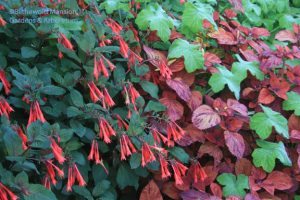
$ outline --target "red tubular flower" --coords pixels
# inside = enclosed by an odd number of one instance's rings
[[[165,62],[161,61],[159,64],[160,74],[165,78],[170,79],[172,75],[172,71],[171,70],[167,65]]]
[[[136,150],[130,139],[128,135],[123,134],[120,138],[120,149],[121,153],[120,151],[121,160],[126,160],[126,156],[129,156],[136,152]]]
[[[145,141],[142,146],[142,159],[141,166],[144,167],[147,163],[155,161],[156,159],[148,144]]]
[[[1,116],[4,115],[9,119],[9,114],[14,111],[10,106],[6,100],[2,97],[0,97],[0,114]]]
[[[68,169],[68,179],[67,184],[66,191],[72,191],[72,186],[74,185],[75,181],[75,176],[73,172],[73,165],[70,165]]]
[[[185,2],[185,0],[180,0],[180,4],[184,4]]]
[[[95,159],[96,164],[100,164],[101,162],[99,151],[98,143],[95,139],[94,141],[93,139],[91,148],[88,158],[88,160],[92,160]]]
[[[11,86],[6,77],[5,74],[4,70],[0,70],[0,79],[3,85],[6,96],[7,95],[9,94]],[[0,19],[0,25],[1,23],[1,17]]]
[[[160,168],[161,168],[162,179],[165,179],[171,176],[171,174],[168,168],[168,163],[166,159],[161,155],[159,155]]]
[[[42,0],[38,0],[38,6],[42,8],[45,8],[46,6]]]
[[[99,120],[99,137],[106,143],[110,143],[111,141],[110,137],[113,136],[117,135],[116,134],[114,130],[105,119],[101,117]]]
[[[2,27],[6,25],[7,23],[1,16],[0,18],[0,27]]]
[[[4,200],[8,199],[7,196],[8,195],[11,200],[16,200],[20,197],[17,196],[10,190],[4,185],[0,182],[0,194],[1,200],[3,199]]]
[[[128,91],[125,85],[123,88],[124,90],[125,95],[124,93],[125,97],[125,104],[128,105],[130,104],[129,96]]]
[[[88,86],[90,90],[90,96],[91,100],[95,103],[96,102],[102,98],[103,98],[103,94],[97,87],[93,81],[90,81],[88,84]]]
[[[130,83],[129,86],[128,93],[129,91],[130,99],[132,104],[135,104],[136,99],[140,96],[139,92],[134,88],[133,84]]]
[[[128,67],[129,69],[134,66],[135,66],[135,62],[138,61],[139,63],[143,61],[142,57],[141,57],[135,53],[130,49],[129,50],[129,54],[128,63]]]
[[[122,29],[122,25],[121,27],[117,22],[110,18],[107,18],[104,23],[112,29],[112,33],[113,32],[117,34],[119,34]]]
[[[123,129],[128,130],[129,126],[128,125],[120,116],[121,115],[116,114],[116,116],[118,123],[119,128],[125,128]]]
[[[155,143],[155,144],[159,144],[161,140],[166,144],[168,141],[168,139],[158,131],[157,131],[155,128],[151,130],[151,133],[154,139]]]
[[[73,172],[79,184],[79,186],[85,186],[86,184],[86,183],[79,171],[76,164],[73,164],[73,169],[74,171]]]
[[[33,122],[34,122],[38,120],[42,121],[40,122],[44,122],[47,120],[44,117],[39,105],[38,101],[34,101],[31,105],[30,110],[30,114],[28,123],[27,127]]]
[[[199,180],[204,181],[207,176],[206,172],[204,170],[198,161],[197,162],[193,162],[189,170],[191,170],[193,177],[194,183],[197,183]]]
[[[42,180],[42,182],[43,186],[49,190],[51,189],[51,185],[50,180],[48,175],[46,175]]]
[[[101,54],[102,59],[106,62],[110,69],[110,71],[112,71],[117,67],[112,63],[105,57]]]
[[[173,123],[169,123],[167,127],[168,142],[168,146],[172,146],[173,143],[171,143],[171,138],[173,138],[175,142],[176,141],[177,141],[181,139],[185,133],[183,129],[180,127],[174,122]]]
[[[49,139],[51,140],[51,144],[50,145],[55,158],[60,164],[63,164],[66,159],[65,158],[63,155],[63,150],[59,146],[54,139],[54,138]]]
[[[186,167],[182,164],[176,161],[172,161],[171,164],[172,168],[174,172],[174,176],[175,182],[176,185],[180,185],[183,184],[182,177],[183,176],[185,175],[186,171],[188,168]]]
[[[128,53],[129,49],[128,45],[122,37],[118,35],[118,36],[115,37],[115,39],[119,41],[120,48],[120,52],[121,54],[124,58],[128,58]]]
[[[48,175],[50,178],[53,185],[56,185],[57,184],[57,180],[55,178],[56,174],[55,176],[55,172],[54,169],[52,165],[52,161],[46,161],[46,166]]]
[[[74,48],[72,44],[68,39],[63,33],[59,33],[58,42],[58,43],[62,44],[65,48],[67,48],[71,50],[75,50],[72,48]]]
[[[109,108],[115,105],[115,103],[109,94],[106,88],[104,88],[103,93],[104,99],[103,97],[102,103],[104,108],[108,107]]]
[[[64,58],[63,57],[63,53],[60,51],[59,50],[58,57],[60,59]]]
[[[28,148],[27,143],[28,139],[27,137],[21,128],[22,127],[17,126],[19,125],[16,125],[12,126],[13,130],[18,133],[18,134],[22,141],[22,149],[25,150]]]

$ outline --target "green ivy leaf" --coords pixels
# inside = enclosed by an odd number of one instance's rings
[[[168,59],[169,58],[179,58],[183,56],[184,58],[185,69],[190,73],[193,72],[198,69],[202,69],[204,65],[204,59],[202,51],[200,51],[200,45],[197,45],[191,44],[187,41],[182,39],[176,39],[172,44],[169,49]]]
[[[182,33],[183,33],[189,37],[201,31],[203,27],[203,23],[202,25],[204,19],[208,20],[214,27],[217,31],[217,26],[213,19],[213,14],[214,10],[209,4],[197,3],[193,4],[193,3],[188,2],[184,4],[186,5],[185,6],[182,17]]]
[[[127,164],[121,164],[119,167],[118,172],[117,170],[117,175],[116,179],[118,184],[121,190],[128,186],[133,186],[137,189],[139,184],[138,183],[139,178],[138,177],[133,171],[134,170],[131,170]]]
[[[156,3],[154,4],[150,4],[144,9],[140,12],[139,13],[135,21],[135,22],[141,30],[147,30],[148,26],[152,31],[156,30],[157,31],[157,35],[161,38],[161,40],[165,42],[168,41],[171,33],[171,29],[174,27],[173,21],[166,13],[163,9],[161,9],[163,8]]]
[[[288,127],[288,121],[279,113],[274,111],[270,108],[261,105],[262,108],[264,112],[261,112],[257,113],[250,118],[250,127],[251,129],[256,131],[256,132],[260,137],[261,139],[265,139],[269,137],[272,131],[272,127],[274,126],[276,131],[281,135],[286,138],[288,139],[289,138]]]
[[[247,70],[254,76],[259,80],[263,80],[264,79],[264,75],[262,71],[261,71],[259,67],[259,63],[254,61],[255,62],[249,62],[245,61],[238,55],[236,55],[237,58],[239,62],[234,62],[232,66],[233,71],[237,71],[239,70],[244,73],[246,73],[242,76],[247,76]]]
[[[295,111],[295,115],[300,116],[300,95],[297,93],[292,91],[287,93],[288,99],[283,102],[283,109],[285,110],[289,110],[287,111],[293,110]]]
[[[117,10],[121,10],[129,12],[130,8],[129,7],[129,1],[127,0],[105,0],[104,2],[100,4],[100,8],[105,10],[107,14],[111,14],[115,11]]]
[[[230,173],[223,173],[217,177],[217,181],[222,185],[224,186],[223,189],[223,196],[227,197],[233,195],[239,196],[243,198],[246,194],[245,189],[249,189],[249,183],[248,178],[246,175],[242,174],[238,175],[237,177],[234,175]]]
[[[244,73],[240,70],[236,69],[232,69],[232,71],[229,71],[226,67],[221,65],[217,65],[217,69],[219,70],[219,73],[215,73],[210,77],[209,82],[208,82],[214,92],[219,92],[224,89],[225,85],[226,84],[227,84],[229,88],[234,94],[237,99],[239,99],[240,95],[240,84],[246,77],[245,73]]]
[[[283,164],[287,166],[292,166],[292,163],[285,149],[284,144],[280,141],[279,143],[275,143],[269,142],[262,140],[258,139],[260,140],[256,140],[257,144],[260,148],[255,149],[252,154],[253,160],[254,165],[257,167],[262,167],[265,171],[269,173],[273,170],[275,166],[275,161],[277,157],[281,162]]]

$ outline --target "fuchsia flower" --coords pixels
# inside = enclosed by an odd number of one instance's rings
[[[112,136],[116,136],[116,134],[114,130],[109,124],[106,120],[105,118],[101,117],[99,120],[99,136],[101,140],[102,138],[105,143],[110,143],[111,141],[110,137]]]
[[[59,32],[58,43],[62,44],[65,48],[67,48],[71,50],[74,50],[74,48],[72,44],[68,38],[62,33],[60,33]]]
[[[86,183],[79,171],[76,164],[74,162],[73,164],[69,166],[68,173],[68,178],[66,191],[72,191],[72,187],[75,183],[75,180],[77,180],[79,184],[79,186],[85,186],[86,184]]]
[[[147,165],[145,164],[147,164],[156,160],[156,159],[148,144],[145,141],[142,146],[142,157],[141,166],[143,167]]]
[[[168,163],[166,159],[161,155],[159,155],[159,159],[161,171],[162,176],[161,174],[162,179],[165,179],[171,176],[171,174],[168,167]]]
[[[167,126],[168,144],[168,146],[172,146],[174,144],[171,141],[172,137],[174,140],[175,141],[177,141],[181,139],[185,133],[183,129],[174,122],[173,123],[169,123]]]
[[[52,138],[50,139],[51,143],[50,145],[55,158],[60,164],[63,164],[66,159],[65,158],[63,155],[63,151],[56,142],[54,138]]]
[[[186,167],[182,164],[175,160],[174,159],[171,163],[171,166],[174,172],[174,176],[175,182],[176,185],[180,185],[184,183],[183,182],[182,178],[185,174],[188,168]]]
[[[16,200],[20,197],[17,196],[10,190],[4,185],[0,182],[0,199],[3,200],[1,199],[6,200],[8,200],[7,194],[11,200]]]
[[[194,162],[192,162],[192,164],[189,170],[191,170],[193,176],[193,180],[195,184],[196,183],[200,180],[200,181],[204,181],[207,176],[206,172],[204,170],[198,161]]]
[[[27,137],[21,128],[22,127],[17,126],[19,125],[15,125],[11,127],[13,128],[13,130],[17,132],[22,141],[22,149],[25,150],[28,148],[27,143],[28,139]]]
[[[121,160],[126,160],[126,156],[129,156],[136,152],[136,149],[132,143],[128,135],[123,134],[120,138],[119,141],[120,139],[120,150]]]
[[[2,27],[6,25],[7,23],[1,16],[0,18],[0,27]]]
[[[0,95],[0,115],[5,115],[9,120],[9,114],[14,111],[13,108],[11,108],[7,101],[2,97]]]
[[[93,81],[90,81],[88,84],[88,86],[90,90],[90,97],[93,102],[94,103],[95,103],[101,99],[103,98],[103,94],[97,87]]]
[[[0,70],[0,79],[3,85],[6,96],[7,95],[9,94],[11,86],[6,77],[5,74],[4,70]],[[0,19],[0,26],[1,24],[1,17]]]
[[[30,114],[27,127],[33,122],[38,121],[36,120],[40,120],[42,122],[46,122],[46,119],[45,119],[43,114],[40,108],[39,102],[37,100],[35,101],[31,104],[30,110]]]
[[[121,27],[117,22],[110,18],[107,18],[104,23],[111,28],[112,32],[118,34],[119,34],[122,29],[122,25]]]
[[[54,185],[58,184],[57,183],[56,177],[55,179],[56,174],[57,173],[60,178],[63,178],[64,176],[64,171],[60,169],[55,165],[52,162],[52,160],[47,160],[45,164],[46,164],[47,172],[48,177],[50,177],[52,184]],[[56,171],[56,173],[54,172]]]

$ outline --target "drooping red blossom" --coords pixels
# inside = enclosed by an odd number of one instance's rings
[[[182,177],[186,175],[185,174],[188,168],[186,167],[182,164],[175,160],[174,160],[172,161],[171,162],[171,166],[174,172],[174,176],[175,182],[176,185],[180,185],[184,183],[183,182]]]
[[[110,18],[107,18],[104,23],[111,28],[112,32],[117,33],[115,34],[119,34],[122,29],[122,25],[121,27],[117,22]]]
[[[173,74],[171,70],[168,66],[167,63],[161,61],[160,63],[159,61],[159,65],[160,73],[163,77],[167,79],[171,79],[172,74]]]
[[[95,79],[98,80],[99,74],[100,73],[102,73],[103,76],[107,78],[109,77],[109,74],[107,69],[102,59],[103,58],[97,58],[97,56],[95,53],[94,58],[94,67],[93,74]]]
[[[78,169],[76,164],[74,162],[73,164],[69,166],[68,173],[68,179],[66,191],[72,191],[72,187],[75,183],[75,180],[77,180],[79,184],[79,186],[85,186],[86,184],[86,183]]]
[[[142,146],[142,151],[141,149],[142,154],[142,158],[141,165],[143,167],[147,165],[145,164],[147,164],[156,160],[156,159],[148,144],[145,141]]]
[[[140,97],[140,96],[139,92],[135,89],[132,83],[130,83],[129,86],[128,90],[130,98],[131,103],[134,104],[135,104],[136,99],[139,97]]]
[[[28,139],[27,137],[21,128],[22,127],[17,126],[19,125],[15,125],[11,127],[13,128],[13,130],[18,134],[22,141],[22,149],[25,150],[28,148],[27,143]]]
[[[4,98],[0,96],[0,114],[1,116],[4,115],[9,119],[9,114],[14,111],[9,104]]]
[[[67,48],[71,50],[74,50],[74,48],[72,44],[68,38],[62,33],[60,33],[59,32],[58,43],[62,44],[65,48]]]
[[[181,139],[185,133],[185,131],[179,126],[174,122],[167,124],[167,132],[168,146],[172,146],[173,145],[172,141],[172,137],[174,141],[177,141]]]
[[[90,97],[93,102],[94,103],[95,103],[100,100],[104,97],[103,93],[99,90],[93,81],[89,81],[91,82],[88,82],[88,86],[90,90]]]
[[[0,194],[1,200],[3,199],[4,200],[8,200],[8,195],[10,199],[11,200],[17,200],[19,197],[13,193],[13,192],[0,182]]]
[[[28,127],[31,123],[36,121],[39,120],[42,122],[46,122],[46,119],[45,119],[43,114],[40,108],[39,102],[37,100],[35,101],[31,104],[30,110],[30,114],[27,126]]]
[[[193,177],[194,184],[195,183],[197,183],[199,181],[204,181],[206,177],[208,177],[206,173],[198,161],[194,161],[189,169],[190,170]]]
[[[119,35],[115,37],[114,36],[115,40],[117,40],[119,43],[120,47],[120,51],[121,55],[125,58],[128,58],[128,53],[129,49],[128,45],[123,38]]]
[[[153,137],[155,144],[159,144],[160,142],[161,141],[166,144],[168,141],[167,137],[164,136],[164,135],[154,128],[151,130],[151,133]]]
[[[103,93],[102,106],[105,108],[110,108],[114,106],[115,104],[115,102],[114,102],[106,88],[103,89]]]
[[[116,136],[116,132],[114,130],[106,120],[105,118],[101,117],[99,120],[99,136],[101,140],[102,138],[105,143],[111,143],[111,141],[110,137],[112,136]]]
[[[45,175],[42,180],[42,185],[49,190],[51,189],[51,183],[48,175]]]
[[[2,27],[6,25],[7,23],[1,16],[0,18],[0,27]]]
[[[102,59],[106,62],[110,69],[110,71],[112,71],[117,67],[105,57],[101,54]]]
[[[5,74],[4,70],[0,70],[0,79],[3,85],[6,96],[7,95],[9,94],[11,86],[5,75]]]
[[[130,49],[129,50],[128,64],[128,68],[130,69],[134,66],[135,66],[136,61],[138,61],[140,64],[143,60],[143,58],[139,55],[138,55]]]
[[[42,8],[45,8],[46,6],[42,0],[38,0],[38,6]]]
[[[47,160],[45,163],[47,169],[48,177],[50,177],[52,184],[55,185],[57,184],[57,181],[55,177],[56,177],[56,173],[60,178],[63,178],[64,176],[64,171],[60,169],[55,165],[52,162],[52,160]],[[55,170],[56,172],[55,174]]]
[[[63,164],[66,159],[65,158],[63,155],[63,150],[61,148],[56,142],[54,138],[51,138],[50,141],[51,141],[50,146],[52,150],[54,156],[57,161],[61,164]]]
[[[123,129],[128,130],[129,126],[128,125],[120,116],[121,115],[116,114],[115,116],[116,116],[118,123],[119,128],[125,128]]]
[[[161,155],[159,153],[159,160],[160,164],[161,174],[162,179],[165,179],[171,176],[171,174],[168,167],[168,163],[166,159]]]
[[[58,57],[60,59],[62,59],[64,57],[62,52],[60,51],[59,50]]]
[[[128,135],[123,134],[120,138],[119,140],[120,144],[120,154],[121,158],[120,159],[122,160],[126,160],[126,156],[129,156],[136,152],[136,149],[132,143]]]

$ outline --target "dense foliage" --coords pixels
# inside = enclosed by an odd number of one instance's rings
[[[178,199],[190,200],[197,199],[299,199],[300,163],[300,18],[299,1],[278,0],[167,0],[163,1],[139,0],[44,0],[32,1],[11,0],[0,2],[0,155],[0,199],[48,200],[63,199],[139,199],[143,200]]]

